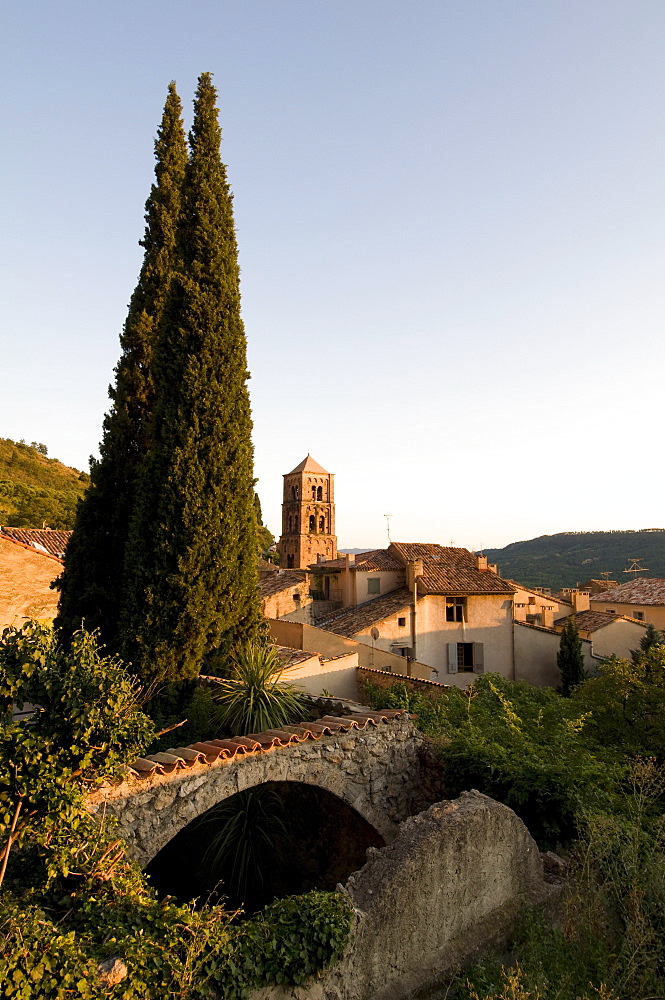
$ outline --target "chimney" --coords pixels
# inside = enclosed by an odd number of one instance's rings
[[[421,558],[416,560],[410,560],[407,564],[407,584],[410,589],[413,589],[414,581],[416,579],[423,576],[424,570],[423,561]]]
[[[476,569],[482,572],[486,572],[489,569],[487,556],[482,554],[476,553]]]
[[[554,610],[552,606],[543,606],[541,609],[541,624],[543,627],[552,628],[554,623]]]
[[[582,612],[590,609],[590,596],[589,592],[576,590],[572,590],[570,595],[574,613]]]
[[[356,558],[355,553],[345,553],[344,556],[346,563],[347,567],[354,565]]]

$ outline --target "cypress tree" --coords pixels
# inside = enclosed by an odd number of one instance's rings
[[[264,633],[257,590],[256,535],[250,405],[246,382],[246,340],[240,312],[239,273],[231,196],[220,154],[221,131],[217,120],[216,95],[209,73],[199,77],[190,142],[190,158],[184,179],[182,224],[178,240],[180,271],[175,277],[155,353],[155,416],[152,447],[141,472],[126,561],[126,599],[123,618],[124,654],[144,680],[177,681],[196,676],[206,666]]]
[[[57,584],[61,594],[56,625],[66,641],[84,620],[87,629],[98,629],[102,643],[113,653],[119,648],[117,632],[123,582],[124,555],[135,492],[138,466],[149,448],[154,399],[152,364],[155,335],[160,326],[174,269],[177,230],[187,153],[181,105],[175,86],[171,82],[155,144],[155,179],[145,209],[144,259],[120,340],[122,353],[115,371],[115,386],[108,388],[113,403],[104,420],[99,461],[91,461],[90,487],[78,507],[74,531],[66,552],[63,572]]]
[[[575,622],[575,616],[571,615],[567,620],[561,633],[559,649],[557,653],[557,665],[561,673],[562,682],[561,692],[565,697],[569,696],[574,688],[584,680],[584,662],[582,650],[582,643]]]

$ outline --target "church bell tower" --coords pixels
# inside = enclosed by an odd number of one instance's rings
[[[337,541],[335,533],[334,476],[326,471],[309,455],[293,470],[284,476],[284,488],[282,510],[282,532],[278,545],[281,568],[304,568],[318,561],[319,557],[326,560],[335,559],[337,555]]]

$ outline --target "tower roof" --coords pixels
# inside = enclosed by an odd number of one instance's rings
[[[291,475],[303,472],[308,472],[328,475],[329,473],[314,460],[308,453],[305,459],[290,472],[286,475]]]

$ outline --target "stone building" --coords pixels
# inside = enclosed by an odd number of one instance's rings
[[[284,476],[284,485],[282,511],[282,532],[278,545],[282,569],[303,569],[322,560],[334,560],[337,555],[337,540],[335,534],[334,476],[326,471],[309,455],[294,469]]]

